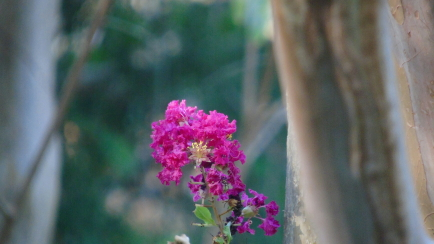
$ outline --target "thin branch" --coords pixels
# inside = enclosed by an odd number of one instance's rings
[[[113,0],[101,0],[90,27],[82,48],[67,77],[65,82],[66,84],[62,91],[62,94],[57,113],[47,133],[44,138],[40,149],[34,160],[31,164],[31,168],[29,174],[26,178],[19,192],[14,205],[17,211],[12,212],[12,215],[6,215],[4,224],[0,236],[0,243],[7,243],[10,237],[14,225],[17,218],[17,213],[19,213],[24,203],[25,197],[35,176],[38,169],[42,163],[42,159],[52,137],[58,129],[62,122],[68,109],[69,105],[78,86],[79,82],[79,77],[92,47],[92,40],[96,32],[101,26],[109,9],[113,2]]]
[[[223,233],[223,223],[217,210],[214,199],[211,196],[211,200],[207,200],[211,203],[211,206],[210,206],[213,210],[215,216],[217,220],[220,233]],[[203,179],[206,179],[206,173],[203,167],[201,167],[200,170],[203,176]],[[206,189],[208,189],[205,191],[209,192],[209,185],[205,182]],[[205,206],[203,203],[202,206]]]
[[[276,66],[275,68],[273,49],[271,46],[268,52],[265,70],[263,74],[259,88],[258,100],[258,104],[259,106],[269,104],[270,102],[271,93],[270,93],[273,82]]]
[[[254,84],[258,81],[253,79],[251,74],[247,74],[247,68],[245,71],[243,85],[243,94],[254,91],[254,94],[251,94],[254,101],[248,104],[253,105],[254,109],[250,113],[248,107],[243,106],[243,132],[241,141],[244,146],[244,150],[246,157],[250,163],[243,165],[243,174],[242,178],[245,179],[249,174],[250,168],[255,164],[253,164],[274,138],[282,127],[286,122],[286,113],[281,101],[272,102],[270,99],[272,84],[275,72],[273,49],[270,48],[267,55],[268,57],[265,69],[260,80],[259,88]],[[248,62],[248,57],[252,58],[251,50],[246,47],[246,62]],[[250,72],[253,72],[254,67],[250,67]],[[248,133],[252,131],[256,131],[259,133]],[[247,94],[242,99],[247,99]],[[260,68],[256,63],[256,69]],[[243,101],[243,105],[249,102]]]
[[[242,94],[242,101],[243,117],[245,121],[251,121],[251,118],[256,114],[257,100],[257,96],[258,88],[257,84],[258,82],[257,78],[258,62],[259,57],[258,52],[258,47],[256,43],[250,42],[246,43],[245,51],[244,72]]]
[[[280,130],[285,124],[287,122],[286,111],[280,100],[272,104],[267,106],[269,110],[262,111],[262,115],[261,118],[267,118],[267,120],[263,121],[259,124],[259,122],[255,130],[258,133],[254,133],[250,138],[247,145],[244,150],[246,157],[251,163],[243,165],[243,178],[247,177],[251,168],[254,164],[253,163],[270,144],[272,141],[278,134]]]
[[[10,217],[14,215],[16,211],[15,210],[4,198],[0,196],[0,211],[6,218]]]
[[[220,217],[234,210],[232,206],[231,208],[230,208],[226,211],[218,215],[220,216]]]
[[[212,207],[214,214],[214,215],[217,219],[219,227],[221,233],[223,233],[223,221],[221,220],[221,216],[218,211],[215,205],[215,203],[214,199],[210,200],[211,204],[212,202]]]

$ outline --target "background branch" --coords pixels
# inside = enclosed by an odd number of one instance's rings
[[[77,59],[74,63],[66,79],[66,84],[61,94],[62,94],[57,113],[50,127],[43,140],[37,155],[31,165],[30,171],[18,193],[15,201],[13,204],[15,211],[10,214],[5,216],[4,224],[0,234],[0,243],[7,243],[9,239],[17,217],[23,205],[27,193],[39,167],[41,164],[44,153],[52,137],[59,128],[67,111],[68,107],[79,84],[79,77],[91,49],[92,40],[95,34],[95,33],[102,24],[107,12],[113,1],[111,0],[101,0],[94,18],[91,24],[87,35]]]

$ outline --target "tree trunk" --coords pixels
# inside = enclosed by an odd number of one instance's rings
[[[434,35],[434,22],[432,2],[424,0],[411,1],[389,0],[389,25],[393,32],[394,42],[394,51],[400,87],[401,101],[406,127],[407,149],[409,153],[411,165],[422,216],[429,234],[434,238],[434,218],[432,214],[434,210],[434,180],[432,176],[434,172],[434,149],[433,145],[434,135],[434,115],[432,111],[434,107],[434,50],[432,46]]]
[[[17,196],[22,189],[23,184],[28,175],[33,162],[41,146],[44,137],[48,131],[54,115],[55,107],[55,62],[52,49],[55,31],[58,23],[58,2],[54,0],[2,0],[0,4],[0,127],[0,210],[0,229],[6,228],[5,223],[6,215],[17,215],[8,243],[49,243],[52,235],[57,204],[59,186],[60,160],[59,139],[53,139],[46,151],[41,165],[38,170],[30,188],[26,195],[23,206],[18,209],[15,205]]]
[[[320,243],[431,243],[423,228],[409,169],[405,147],[404,126],[399,106],[400,100],[391,47],[392,41],[389,31],[389,12],[385,1],[368,0],[356,1],[333,0],[325,1],[306,1],[273,0],[275,27],[275,47],[281,81],[287,95],[288,113],[292,126],[293,139],[296,156],[294,161],[289,156],[288,179],[287,210],[286,243],[306,243],[314,241]],[[304,226],[296,221],[301,218],[312,224],[314,234],[308,232],[310,225]]]

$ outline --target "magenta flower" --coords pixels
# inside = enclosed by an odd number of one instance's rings
[[[220,171],[212,168],[207,171],[206,183],[207,181],[209,188],[209,189],[212,194],[216,196],[218,196],[223,194],[225,189],[223,189],[227,186],[227,182],[228,176]]]
[[[276,233],[277,229],[280,225],[278,221],[274,219],[273,215],[274,216],[278,214],[279,208],[275,201],[272,201],[268,204],[264,204],[267,197],[262,194],[256,192],[256,191],[249,189],[249,192],[255,196],[249,199],[248,195],[244,192],[241,193],[241,199],[243,207],[241,216],[248,219],[240,226],[244,226],[246,222],[249,222],[251,218],[257,218],[263,220],[262,224],[257,227],[264,229],[267,235],[272,235]],[[267,215],[265,219],[259,217],[259,208],[265,208]],[[245,230],[246,226],[241,229]]]
[[[182,176],[182,172],[179,168],[171,170],[167,168],[164,168],[162,171],[157,174],[157,176],[160,180],[162,184],[166,185],[170,185],[170,181],[174,181],[178,185]]]
[[[275,217],[269,216],[268,215],[266,219],[261,219],[264,221],[258,227],[264,230],[265,231],[265,235],[269,236],[273,235],[277,232],[277,228],[281,226],[280,225],[278,221],[273,218]]]
[[[199,111],[197,114],[198,118],[197,122],[193,123],[192,127],[197,130],[196,136],[200,141],[204,141],[209,140],[209,146],[217,147],[222,144],[227,138],[231,134],[235,133],[236,129],[236,121],[229,122],[226,115],[219,113],[215,111],[210,111],[210,114],[203,113],[203,111]]]
[[[156,161],[163,166],[163,170],[157,176],[163,184],[169,185],[172,180],[178,185],[183,172],[179,169],[192,161],[196,163],[197,167],[209,168],[213,165],[220,165],[223,169],[230,163],[239,160],[243,163],[245,162],[245,156],[243,151],[239,150],[240,145],[237,140],[231,141],[230,136],[236,131],[236,121],[229,122],[226,115],[213,111],[208,114],[204,113],[202,110],[196,111],[196,107],[187,107],[185,100],[180,101],[170,101],[165,114],[165,119],[152,123],[152,127],[153,131],[151,137],[153,141],[150,146],[154,151],[152,154]],[[214,192],[221,192],[215,184],[213,187]]]
[[[228,173],[229,178],[228,181],[231,185],[233,187],[226,192],[230,195],[238,195],[242,192],[244,192],[246,187],[244,183],[242,182],[239,168],[234,165],[236,164],[232,163],[229,163],[228,166],[229,166]]]
[[[244,193],[242,194],[241,199],[244,201],[243,204],[245,207],[248,206],[254,206],[258,208],[263,207],[265,204],[265,200],[269,197],[267,197],[262,194],[260,194],[253,190],[249,189],[249,192],[255,196],[252,198],[248,198],[248,196]]]
[[[215,148],[213,152],[214,156],[213,160],[214,160],[215,164],[223,168],[226,168],[230,162],[234,162],[239,161],[243,164],[245,163],[245,156],[242,150],[239,150],[240,145],[238,141],[237,140],[233,140],[233,141],[225,139],[225,141],[219,146]]]
[[[194,112],[196,111],[196,107],[187,107],[186,104],[185,100],[182,100],[180,104],[179,101],[176,100],[169,103],[165,114],[167,122],[172,122],[182,126],[185,124],[189,124],[192,118],[193,120],[195,116]]]
[[[267,215],[276,216],[279,210],[279,206],[277,205],[275,201],[271,201],[270,203],[265,206],[266,207],[266,211]]]
[[[157,175],[162,184],[169,185],[173,181],[178,185],[183,174],[180,168],[192,162],[199,173],[195,176],[190,176],[191,180],[188,185],[195,201],[208,199],[213,206],[214,196],[219,201],[225,201],[229,208],[230,216],[226,218],[226,224],[231,224],[230,230],[232,235],[237,232],[254,234],[256,232],[251,228],[252,218],[261,219],[262,223],[258,227],[264,229],[266,235],[274,235],[281,224],[273,218],[279,213],[279,208],[275,201],[265,204],[267,197],[250,189],[251,199],[246,193],[246,187],[241,178],[240,170],[235,163],[239,160],[243,165],[247,159],[244,153],[240,148],[241,144],[236,140],[232,140],[232,134],[236,132],[236,120],[229,121],[227,116],[212,110],[208,114],[194,107],[186,107],[186,102],[183,100],[170,102],[165,113],[165,119],[152,123],[152,142],[150,146],[153,150],[152,155],[157,163],[164,167]],[[260,208],[265,208],[267,215],[265,219],[260,217]]]
[[[215,163],[217,165],[223,168],[226,167],[229,162],[229,155],[230,151],[226,146],[222,145],[222,146],[215,148],[213,152],[214,156],[213,160]]]
[[[166,185],[170,185],[170,181],[174,181],[178,185],[182,176],[182,172],[180,168],[185,165],[189,162],[189,160],[186,153],[178,148],[175,148],[166,154],[162,153],[158,156],[153,158],[155,158],[157,162],[163,164],[163,170],[159,173],[157,175],[161,182]],[[160,149],[155,152],[161,151]]]
[[[194,194],[193,201],[195,202],[202,198],[203,197],[203,193],[206,187],[205,186],[203,180],[203,176],[204,175],[200,174],[196,176],[190,176],[191,180],[192,178],[192,183],[190,183],[189,181],[188,186],[192,194]]]
[[[255,230],[251,229],[250,226],[252,223],[252,221],[250,220],[247,221],[242,224],[242,225],[237,228],[237,231],[241,234],[245,232],[249,232],[251,234],[255,234]]]
[[[240,143],[236,140],[232,140],[234,141],[230,141],[230,144],[226,146],[229,148],[230,152],[229,155],[231,163],[232,162],[240,161],[243,165],[245,162],[245,155],[243,151],[238,149],[241,147]]]

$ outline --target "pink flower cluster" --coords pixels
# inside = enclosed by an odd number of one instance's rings
[[[232,223],[231,230],[232,234],[248,232],[254,235],[254,231],[250,227],[252,216],[263,221],[259,228],[264,229],[266,235],[272,235],[276,233],[279,223],[274,217],[278,212],[278,205],[273,201],[265,205],[267,197],[252,190],[249,192],[255,196],[251,199],[245,194],[246,187],[241,179],[240,170],[235,164],[236,160],[245,163],[245,156],[237,140],[232,140],[232,135],[236,130],[236,121],[229,122],[226,115],[213,111],[208,114],[200,110],[196,111],[197,107],[187,107],[185,100],[170,102],[165,114],[165,119],[152,123],[153,131],[151,137],[153,141],[150,146],[155,150],[152,154],[158,164],[162,164],[163,170],[156,175],[163,184],[169,185],[172,180],[178,185],[182,176],[181,168],[190,163],[194,163],[196,168],[200,173],[195,176],[190,176],[191,181],[187,184],[194,195],[192,200],[196,201],[210,197],[216,197],[217,200],[231,202],[233,210],[232,215],[225,220]],[[266,218],[257,217],[260,208],[265,208],[267,214]]]
[[[259,219],[263,221],[258,227],[264,230],[267,236],[273,235],[277,232],[277,228],[281,226],[278,221],[273,218],[278,214],[279,208],[275,201],[265,204],[265,200],[269,198],[250,189],[249,192],[255,196],[253,198],[249,198],[245,192],[242,193],[241,199],[244,207],[242,211],[242,216],[238,217],[235,223],[241,223],[241,227],[240,225],[236,230],[240,233],[248,232],[254,235],[255,231],[249,227],[252,223],[251,218],[254,217]],[[267,216],[266,218],[257,217],[260,208],[265,208]],[[243,223],[244,218],[248,219]]]
[[[165,115],[166,119],[152,123],[152,127],[153,131],[151,137],[153,141],[150,146],[155,150],[152,154],[157,163],[162,164],[163,169],[157,176],[163,184],[169,185],[172,180],[178,185],[182,174],[181,168],[192,161],[196,162],[196,167],[202,167],[206,169],[212,186],[212,192],[218,196],[222,194],[222,182],[223,178],[227,179],[234,187],[233,193],[238,193],[244,190],[245,187],[238,176],[239,170],[233,162],[238,161],[245,162],[245,156],[243,151],[239,150],[240,145],[238,141],[229,139],[236,130],[236,121],[229,122],[226,115],[213,111],[207,114],[200,110],[196,112],[196,107],[187,107],[184,99],[181,102],[175,101],[170,102]],[[214,168],[224,169],[229,168],[228,175],[218,173]]]

